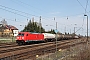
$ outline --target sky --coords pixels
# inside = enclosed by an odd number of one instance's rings
[[[34,21],[38,22],[40,21],[40,17],[41,15],[41,19],[42,27],[47,31],[51,29],[56,29],[56,21],[57,23],[57,30],[62,33],[66,33],[65,32],[69,33],[73,33],[75,29],[76,34],[86,35],[87,33],[87,17],[88,15],[88,33],[90,37],[90,22],[89,24],[90,20],[89,18],[90,14],[90,1],[88,0],[0,0],[0,20],[1,22],[4,18],[10,26],[11,25],[12,25],[18,28],[20,32],[22,29],[23,31],[23,29],[30,19],[31,21],[33,17],[34,19]],[[84,16],[85,13],[87,16]]]

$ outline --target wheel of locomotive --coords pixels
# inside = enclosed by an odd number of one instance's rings
[[[19,47],[20,46],[24,44],[21,42],[18,43]]]
[[[20,41],[19,43],[18,41],[18,45],[24,45],[26,43],[24,41]]]

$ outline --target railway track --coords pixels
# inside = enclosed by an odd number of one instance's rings
[[[18,45],[15,43],[0,43],[0,48],[3,48],[14,47]]]
[[[32,58],[34,60],[34,59],[36,55],[40,55],[44,54],[44,51],[47,51],[47,53],[50,52],[55,52],[55,46],[56,46],[55,42],[50,42],[46,43],[43,43],[30,45],[20,46],[10,47],[4,48],[0,48],[0,59],[10,59],[8,60],[12,59],[11,60],[13,59],[17,60],[21,59],[25,59]],[[80,41],[79,43],[75,42],[77,40],[70,40],[66,41],[58,41],[57,44],[57,49],[63,48],[63,47],[67,46],[71,46],[76,44],[80,44]],[[72,45],[71,43],[72,41]]]
[[[19,46],[9,46],[8,48],[8,46],[4,48],[0,48],[0,54],[3,53],[5,53],[13,51],[21,50],[29,48],[40,47],[38,46],[42,46],[46,45],[44,46],[49,45],[51,44],[52,46],[53,42],[48,42],[50,43],[45,43],[32,45]],[[68,42],[61,42],[61,44],[70,43]]]

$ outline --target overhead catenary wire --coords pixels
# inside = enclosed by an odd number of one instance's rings
[[[15,0],[18,2],[18,3],[15,2],[16,1],[10,0],[17,4],[20,5],[25,8],[29,9],[30,8],[32,7],[38,10],[40,10],[41,13],[41,11],[45,13],[47,11],[41,10],[43,9],[38,8],[26,3],[19,0]],[[19,2],[29,7],[29,8],[25,7],[20,4],[18,4],[19,3]],[[43,17],[41,18],[46,20],[50,20],[48,19],[49,17],[47,19]],[[39,18],[41,16],[36,16],[36,15],[34,16]],[[32,11],[36,13],[38,12],[34,11]],[[53,20],[53,19],[52,18],[52,20]]]
[[[32,7],[43,12],[47,12],[39,8],[35,7],[34,6],[24,2],[20,0],[16,0],[19,4],[19,2],[31,8]],[[47,18],[47,19],[43,17],[41,18],[46,20],[50,20],[48,18],[50,17]],[[76,15],[72,15],[70,16],[81,15],[79,14],[74,14]],[[68,16],[64,16],[60,18],[66,17]],[[12,0],[15,4],[16,2]],[[54,16],[53,18],[51,20],[53,20]],[[80,13],[83,14],[85,13]],[[21,5],[20,3],[19,5]],[[40,17],[39,15],[38,17]],[[69,15],[68,17],[70,17]],[[23,6],[22,5],[22,7],[23,7]],[[25,6],[25,8],[26,8],[26,7]]]
[[[13,13],[24,17],[29,18],[29,17],[19,14],[15,12],[10,11],[2,8],[0,8],[1,9],[2,9],[11,13]],[[44,21],[44,23],[45,23],[45,22]],[[61,23],[60,22],[60,24],[61,24]]]
[[[47,12],[43,10],[39,8],[38,8],[26,3],[21,1],[22,0],[14,0],[21,3],[31,8],[32,7],[43,12]],[[33,10],[35,13],[37,12]],[[11,1],[15,2],[13,0]],[[26,8],[26,7],[25,6],[25,8]]]
[[[27,18],[30,18],[24,15],[18,14],[18,13],[7,10],[6,10],[6,8],[9,9],[19,12],[29,15],[36,16],[31,14],[30,14],[17,10],[7,7],[0,5],[0,6],[5,8],[5,9],[1,8],[0,9],[2,9],[6,11],[19,15]],[[38,15],[37,17],[39,17]],[[52,18],[52,20],[53,20],[53,19]]]
[[[18,21],[14,19],[11,19],[3,17],[0,16],[0,18],[7,20],[8,20],[19,23],[26,23],[22,21]]]
[[[32,7],[38,10],[40,10],[40,12],[43,11],[41,12],[46,12],[44,10],[37,8],[31,5],[26,3],[19,0],[16,0],[16,1],[21,3],[31,8]],[[12,1],[17,4],[20,5],[25,8],[29,9],[30,8],[25,7],[20,4],[16,3],[15,1],[11,0]],[[37,17],[39,18],[41,16],[31,15]],[[49,20],[43,17],[41,18],[44,19]],[[34,11],[32,11],[36,13],[38,12]],[[31,10],[32,9],[30,9],[30,10]],[[29,13],[29,15],[30,15],[30,14]]]
[[[1,5],[0,6],[1,7],[3,8],[0,8],[1,9],[3,10],[14,14],[17,15],[27,18],[31,19],[29,18],[31,17],[26,16],[29,15],[37,17],[40,17],[38,16],[37,16],[24,12],[14,9]],[[22,14],[18,14],[21,12]],[[21,21],[17,21],[19,22],[21,22]],[[22,15],[23,13],[24,15]],[[25,15],[26,13],[27,15]],[[16,20],[16,18],[14,19]],[[18,22],[16,21],[14,21],[16,22]],[[12,10],[13,10],[13,11],[12,12]],[[16,12],[13,12],[14,11]],[[11,20],[11,19],[10,18],[10,20]],[[23,21],[23,23],[24,23],[24,22]]]
[[[77,0],[80,5],[85,11],[84,15],[85,14],[88,12],[86,11],[88,4],[88,0],[86,0],[86,7],[85,7],[81,4],[79,0]]]
[[[16,15],[22,16],[22,17],[25,17],[25,18],[31,18],[26,15],[34,16],[39,18],[40,17],[32,14],[29,14],[29,13],[24,12],[15,9],[7,7],[6,6],[0,5],[2,8],[0,8],[0,9],[10,12],[10,13],[16,14]],[[22,14],[19,14],[19,13],[22,13]],[[48,20],[44,18],[43,19]],[[24,14],[23,16],[22,14]],[[15,11],[15,12],[12,12]],[[12,10],[14,10],[12,11]],[[17,12],[19,12],[17,13]],[[9,9],[9,10],[8,9]],[[11,11],[10,11],[11,10]]]
[[[32,14],[31,14],[24,12],[14,9],[1,5],[0,6],[11,10],[13,10],[24,14],[33,16],[38,17],[40,17]]]
[[[77,1],[84,10],[85,10],[85,9],[82,4],[81,4],[79,0],[77,0]]]
[[[31,7],[33,7],[29,5],[24,2],[17,0],[10,0],[13,2],[21,6],[22,7],[23,7],[30,10],[31,11],[37,13],[36,11],[30,9]],[[24,4],[23,6],[21,5]],[[26,6],[24,6],[25,4]],[[27,5],[28,7],[26,7]],[[29,6],[30,8],[28,8]],[[17,1],[17,2],[16,3],[16,1]]]
[[[86,4],[85,13],[86,15],[86,12],[88,4],[88,0],[87,0]]]
[[[11,13],[16,14],[20,16],[22,16],[28,18],[30,18],[24,15],[19,14],[6,9],[2,8],[0,8],[1,9],[7,11]]]
[[[0,8],[1,9],[9,12],[14,14],[27,18],[31,18],[27,16],[26,15],[28,15],[38,17],[40,16],[33,15],[25,12],[23,12],[18,10],[14,9],[1,5],[0,6],[5,8]],[[10,11],[11,10],[14,10],[15,12]],[[21,15],[24,14],[27,14],[25,15]],[[7,10],[7,9],[11,9],[9,10]],[[22,14],[19,14],[21,12]],[[18,11],[19,13],[17,13]]]

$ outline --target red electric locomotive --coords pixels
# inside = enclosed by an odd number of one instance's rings
[[[18,45],[21,45],[26,43],[27,42],[40,41],[44,41],[44,35],[40,33],[36,33],[24,32],[19,32],[18,36],[17,37],[16,43],[18,43]]]

